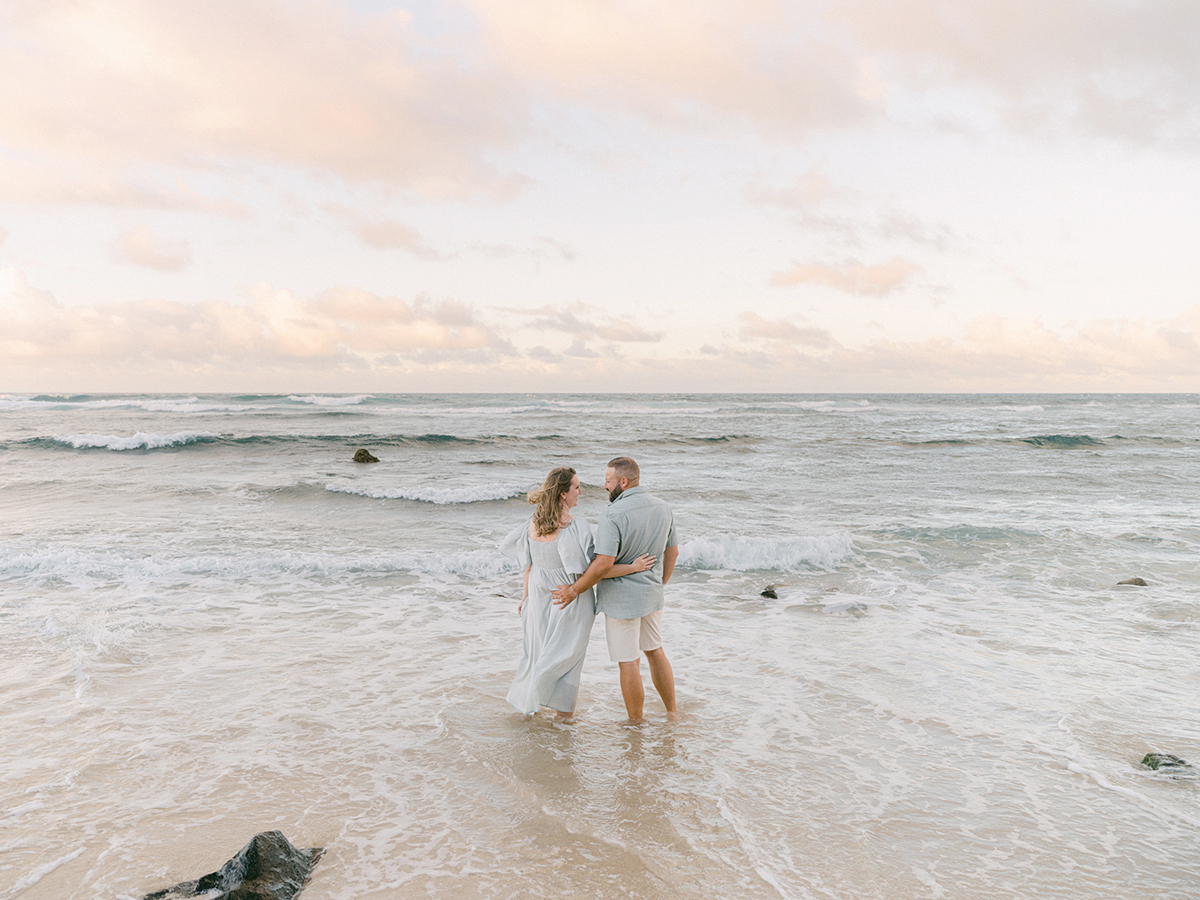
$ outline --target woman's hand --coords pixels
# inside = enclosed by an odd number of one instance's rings
[[[527,596],[522,598],[522,600],[518,603],[517,608],[517,613],[519,617],[522,612],[524,604],[527,600]]]
[[[630,563],[633,572],[642,572],[653,568],[657,560],[655,556],[648,554],[643,554]]]

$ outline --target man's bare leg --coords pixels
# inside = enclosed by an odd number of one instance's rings
[[[662,646],[654,650],[645,652],[649,665],[652,681],[666,708],[668,719],[673,720],[678,719],[679,715],[676,707],[675,688],[672,668]]]
[[[628,716],[631,724],[640,724],[643,718],[644,696],[644,688],[640,671],[640,659],[619,663],[621,689]]]

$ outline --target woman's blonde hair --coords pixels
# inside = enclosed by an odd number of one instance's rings
[[[541,488],[528,494],[529,503],[537,505],[533,515],[534,530],[538,536],[546,536],[554,533],[562,527],[562,519],[566,509],[562,496],[570,490],[576,471],[568,467],[559,467],[552,470],[547,476]]]

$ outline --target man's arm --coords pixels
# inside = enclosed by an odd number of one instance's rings
[[[556,607],[564,608],[576,599],[580,593],[584,592],[598,583],[615,563],[615,556],[597,555],[588,568],[572,585],[558,586],[552,592],[553,602]]]
[[[662,581],[664,585],[668,582],[672,575],[679,552],[678,545],[666,548],[663,553],[663,570]]]

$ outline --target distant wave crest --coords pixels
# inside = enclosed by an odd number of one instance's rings
[[[743,537],[701,538],[683,542],[680,549],[679,564],[688,568],[739,571],[776,570],[789,572],[810,569],[832,570],[854,552],[849,534],[841,533],[827,536],[772,539]]]
[[[362,496],[374,499],[396,499],[444,505],[507,500],[526,495],[528,487],[513,484],[505,485],[450,487],[382,488],[331,483],[325,486],[328,491]]]
[[[54,442],[67,445],[77,449],[104,449],[116,451],[144,450],[157,449],[218,441],[220,436],[207,432],[182,432],[171,434],[159,434],[138,432],[130,436],[102,435],[98,434],[84,435],[58,435],[51,438]]]
[[[291,401],[327,407],[337,407],[357,405],[371,399],[370,395],[338,396],[314,395],[289,395],[287,399]]]
[[[1103,440],[1086,435],[1071,435],[1052,434],[1048,435],[1037,435],[1022,439],[1025,443],[1040,447],[1059,447],[1063,448],[1099,446],[1104,444]]]

